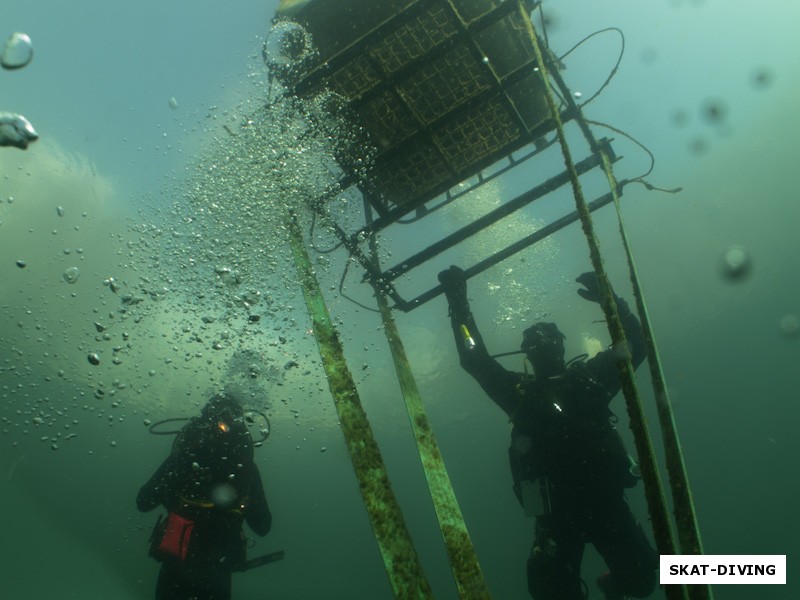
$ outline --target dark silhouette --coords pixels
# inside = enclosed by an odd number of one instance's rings
[[[162,504],[169,513],[166,519],[157,523],[151,542],[151,555],[162,563],[156,590],[156,600],[229,600],[231,596],[231,572],[246,569],[246,539],[242,530],[243,520],[259,537],[269,533],[272,520],[259,471],[254,461],[253,443],[244,420],[243,408],[237,401],[222,394],[211,399],[202,410],[200,416],[191,419],[178,434],[170,454],[138,494],[137,505],[140,511],[149,511]]]
[[[637,466],[628,456],[614,424],[617,420],[607,405],[621,388],[617,365],[618,354],[610,348],[585,361],[580,358],[564,363],[564,336],[554,323],[537,323],[524,331],[521,349],[532,366],[533,374],[506,371],[487,351],[468,304],[465,273],[454,266],[438,275],[449,304],[450,316],[462,367],[473,376],[490,398],[507,414],[513,424],[509,454],[515,494],[529,515],[537,516],[535,538],[527,564],[528,590],[535,600],[582,600],[585,596],[579,572],[585,543],[593,543],[610,569],[596,581],[607,599],[648,596],[655,588],[658,557],[632,514],[623,492],[637,483]],[[628,340],[634,366],[638,366],[646,357],[640,324],[621,298],[614,296]],[[600,302],[595,273],[585,273],[576,280],[586,288],[577,290],[587,300]]]

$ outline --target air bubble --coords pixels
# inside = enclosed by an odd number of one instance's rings
[[[751,74],[751,82],[752,86],[758,89],[765,89],[771,86],[773,82],[774,76],[770,68],[766,67],[759,67]]]
[[[262,48],[262,56],[266,65],[272,69],[278,67],[288,68],[300,64],[313,53],[313,48],[310,36],[299,24],[288,21],[280,21],[273,26]]]
[[[724,251],[720,259],[720,269],[724,278],[730,281],[740,281],[745,279],[752,273],[752,261],[746,250],[742,247],[734,244]]]
[[[72,284],[76,283],[80,275],[80,271],[78,268],[73,266],[66,269],[63,274],[63,278],[67,283]]]
[[[707,99],[701,108],[701,114],[705,121],[713,125],[721,125],[727,118],[728,112],[728,108],[725,102],[720,99]]]
[[[14,32],[8,39],[5,44],[0,60],[2,67],[8,70],[12,70],[22,68],[26,66],[31,62],[33,55],[33,50],[30,37],[24,33]]]
[[[789,313],[783,316],[780,322],[780,328],[785,337],[790,338],[796,338],[800,337],[800,318],[798,315]]]

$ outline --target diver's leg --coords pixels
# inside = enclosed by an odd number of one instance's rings
[[[599,517],[599,521],[593,529],[592,541],[608,566],[609,574],[603,576],[603,586],[607,597],[612,598],[624,595],[640,598],[648,597],[656,586],[656,572],[659,562],[658,555],[649,542],[642,528],[633,515],[624,499],[620,498],[608,506]]]
[[[181,567],[167,560],[162,563],[157,582],[155,600],[184,600],[190,597],[191,590],[186,587],[185,577]]]
[[[227,569],[210,568],[198,573],[193,582],[194,595],[192,597],[193,600],[231,600],[231,571]]]
[[[230,570],[225,569],[217,573],[214,579],[214,593],[213,600],[231,600],[232,582],[232,575]]]
[[[584,596],[581,588],[580,569],[584,545],[584,541],[576,528],[572,526],[571,519],[550,514],[537,517],[535,538],[527,564],[528,588],[531,597],[537,600],[583,600]]]

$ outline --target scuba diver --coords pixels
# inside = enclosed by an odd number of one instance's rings
[[[272,520],[258,468],[254,461],[254,446],[244,418],[243,406],[230,395],[215,395],[203,408],[199,417],[192,418],[178,433],[170,454],[138,493],[137,508],[145,513],[162,504],[168,512],[166,520],[159,519],[152,535],[150,554],[162,563],[156,589],[156,600],[229,600],[231,596],[231,576],[233,571],[241,571],[253,566],[246,561],[246,539],[242,530],[243,520],[258,536],[265,536],[270,531]]]
[[[655,588],[659,558],[628,506],[624,493],[638,482],[638,467],[627,454],[615,425],[616,419],[608,405],[621,388],[617,367],[618,353],[610,348],[585,361],[583,356],[564,363],[564,336],[554,323],[539,322],[524,330],[521,349],[532,366],[533,374],[506,371],[486,349],[467,302],[467,280],[463,270],[453,265],[438,276],[447,300],[461,365],[508,416],[513,425],[509,453],[514,492],[527,515],[536,517],[535,537],[527,564],[528,591],[535,600],[583,600],[588,591],[579,574],[585,543],[592,543],[605,561],[609,570],[596,580],[606,600],[620,600],[628,596],[640,598],[648,596]],[[641,364],[645,356],[643,335],[638,321],[621,298],[614,296],[626,334],[634,367]],[[575,280],[585,287],[577,291],[585,299],[599,303],[600,299],[596,274],[584,273]]]

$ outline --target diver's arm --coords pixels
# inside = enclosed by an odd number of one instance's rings
[[[466,281],[461,270],[452,266],[448,271],[443,272],[440,277],[447,298],[453,333],[462,368],[473,377],[492,400],[510,416],[516,411],[518,398],[517,387],[522,378],[521,374],[509,371],[503,367],[489,354],[470,309],[466,296]]]
[[[624,330],[632,364],[635,370],[645,360],[646,352],[644,334],[638,319],[631,311],[626,301],[614,293],[614,298],[617,308],[617,312]],[[618,363],[620,355],[614,348],[609,348],[587,361],[587,366],[595,379],[603,385],[612,396],[616,395],[621,387]],[[599,294],[596,288],[596,282],[584,274],[577,280],[586,286],[589,290],[578,290],[582,297],[591,301],[599,302]]]
[[[137,507],[140,511],[145,512],[152,510],[161,504],[167,505],[176,479],[177,461],[174,454],[171,453],[163,462],[147,483],[141,488],[137,496]]]
[[[245,518],[248,525],[253,532],[260,536],[264,536],[270,531],[272,523],[272,517],[265,494],[261,477],[257,465],[253,464],[253,473],[248,494],[245,512]]]
[[[626,301],[615,295],[618,314],[623,327],[631,356],[631,361],[634,369],[638,368],[646,358],[646,350],[644,332],[638,319],[635,314],[631,311]]]

